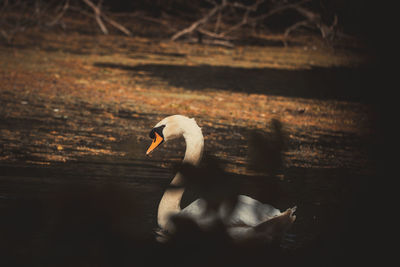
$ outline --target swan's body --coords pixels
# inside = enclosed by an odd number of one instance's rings
[[[164,232],[174,232],[174,224],[170,220],[171,216],[187,216],[196,222],[199,227],[205,229],[213,224],[217,220],[222,221],[226,228],[228,233],[234,240],[261,239],[272,241],[278,236],[278,238],[288,229],[295,219],[294,212],[296,208],[289,209],[282,213],[277,209],[268,204],[264,204],[248,196],[239,195],[233,210],[228,202],[222,202],[217,211],[211,211],[205,207],[208,205],[204,199],[198,199],[190,204],[185,208],[181,210],[180,203],[184,192],[181,174],[178,172],[171,182],[172,186],[181,186],[177,188],[168,188],[165,192],[159,204],[157,220],[160,227]],[[189,164],[196,166],[200,163],[203,152],[204,143],[204,139],[200,128],[194,120],[181,115],[174,115],[165,118],[155,125],[150,135],[154,140],[146,154],[148,154],[163,142],[183,136],[186,142],[186,150],[183,162]]]

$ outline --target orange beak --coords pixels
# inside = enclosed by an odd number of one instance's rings
[[[146,153],[146,155],[148,155],[164,141],[162,137],[157,133],[155,131],[155,139],[154,137],[153,141],[148,149]]]

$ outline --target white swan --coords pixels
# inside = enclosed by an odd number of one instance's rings
[[[227,233],[236,241],[243,241],[255,239],[259,240],[272,241],[279,240],[294,221],[296,217],[294,213],[297,207],[289,208],[284,213],[268,204],[264,204],[252,198],[240,194],[232,212],[228,203],[222,203],[217,211],[212,214],[206,207],[206,201],[202,199],[197,199],[181,211],[180,204],[184,190],[182,186],[182,175],[178,172],[170,184],[176,188],[168,188],[163,195],[158,207],[158,213],[157,220],[159,225],[163,232],[171,233],[175,231],[174,226],[170,219],[173,216],[187,216],[192,219],[203,229],[211,225],[217,219],[223,222],[226,227]],[[156,124],[149,134],[153,141],[146,153],[147,155],[164,142],[183,136],[186,142],[186,150],[183,162],[197,166],[200,162],[203,154],[204,140],[201,129],[193,118],[189,118],[182,115],[174,115],[165,118]]]

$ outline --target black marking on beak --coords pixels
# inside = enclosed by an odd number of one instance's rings
[[[151,139],[155,139],[155,132],[157,132],[164,140],[163,130],[165,127],[165,125],[161,125],[161,126],[154,128],[150,131],[149,136]]]

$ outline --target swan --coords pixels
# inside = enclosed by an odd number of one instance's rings
[[[161,241],[166,237],[165,233],[170,234],[176,230],[173,221],[174,216],[186,216],[195,221],[199,227],[205,229],[218,220],[223,222],[228,234],[234,241],[259,240],[263,240],[267,242],[273,242],[280,239],[296,219],[294,214],[296,207],[290,208],[283,212],[268,204],[264,204],[248,196],[240,195],[237,198],[236,205],[232,208],[229,203],[222,203],[218,209],[213,213],[208,210],[206,200],[199,198],[182,210],[180,206],[181,201],[184,191],[182,174],[177,172],[170,185],[165,191],[158,206],[157,221],[161,231],[157,232],[162,235]],[[189,118],[182,115],[172,115],[163,119],[154,126],[149,135],[153,140],[146,153],[147,156],[163,143],[183,136],[186,143],[186,151],[183,159],[183,163],[198,166],[202,158],[204,145],[204,139],[201,129],[196,122],[194,118]]]

